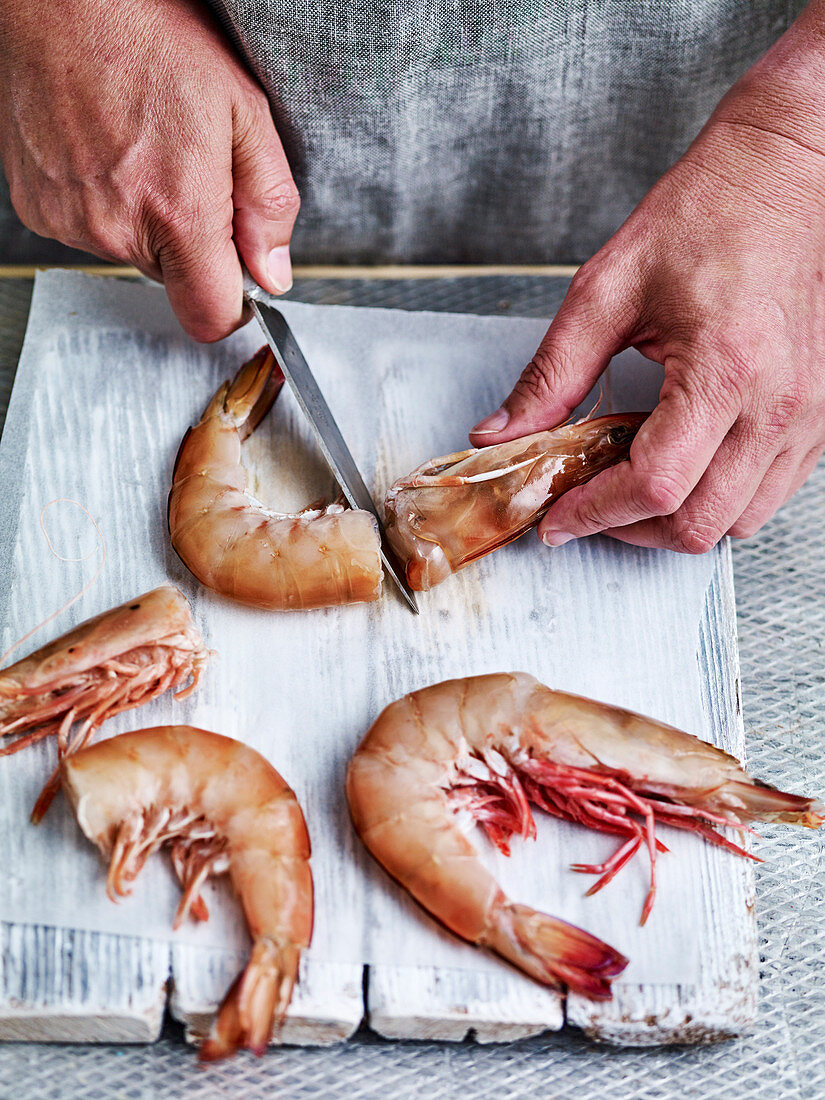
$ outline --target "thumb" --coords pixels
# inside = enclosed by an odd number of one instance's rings
[[[251,275],[261,287],[273,294],[282,294],[292,287],[292,273],[289,244],[300,205],[300,198],[283,148],[267,105],[256,105],[236,114],[233,154],[233,233],[236,248]]]
[[[477,424],[470,432],[470,441],[478,447],[502,442],[549,428],[563,422],[586,395],[607,366],[613,355],[627,346],[634,327],[635,313],[630,302],[616,292],[616,281],[596,272],[591,260],[577,272],[561,306],[533,358],[500,408]]]

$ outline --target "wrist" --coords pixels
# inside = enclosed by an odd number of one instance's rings
[[[814,0],[787,31],[762,58],[745,73],[722,99],[707,124],[718,122],[752,128],[797,143],[800,148],[825,157],[825,0]]]

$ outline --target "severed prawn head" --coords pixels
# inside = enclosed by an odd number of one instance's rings
[[[227,1057],[243,1046],[260,1055],[286,1013],[297,978],[301,951],[310,944],[313,918],[313,884],[309,865],[310,847],[303,815],[293,792],[274,768],[257,752],[235,740],[188,726],[165,726],[119,735],[65,759],[61,766],[63,783],[83,832],[109,860],[107,891],[112,900],[131,892],[131,886],[150,855],[167,845],[184,892],[172,926],[178,928],[187,915],[204,920],[209,916],[199,892],[208,876],[228,873],[242,905],[253,941],[250,959],[225,996],[210,1034],[200,1046],[199,1059],[209,1061]]]
[[[633,440],[647,413],[630,413],[585,420],[485,448],[468,450],[430,460],[391,486],[385,500],[387,538],[405,567],[408,582],[414,590],[427,590],[470,563],[516,539],[538,523],[551,504],[566,491],[584,483],[603,470],[627,458]]]
[[[178,453],[168,505],[168,524],[173,547],[185,565],[204,585],[240,603],[269,610],[302,610],[378,599],[382,585],[380,542],[375,519],[368,511],[347,509],[340,503],[310,507],[298,514],[281,514],[269,510],[247,492],[247,474],[242,462],[242,443],[268,413],[283,386],[283,377],[270,350],[264,346],[240,370],[233,381],[220,387],[199,421],[185,435]]]
[[[561,983],[596,1000],[610,997],[610,981],[627,963],[619,953],[578,928],[509,901],[480,860],[459,826],[455,810],[468,809],[506,855],[510,836],[536,837],[531,802],[553,815],[621,838],[616,854],[601,867],[574,864],[572,869],[601,876],[588,893],[604,887],[643,845],[649,853],[652,879],[641,917],[644,924],[654,900],[656,852],[665,850],[654,834],[657,821],[696,832],[708,841],[742,855],[749,854],[716,831],[719,825],[741,829],[754,820],[781,821],[818,828],[825,818],[825,806],[812,799],[785,793],[749,777],[732,756],[688,734],[629,711],[549,689],[524,672],[453,679],[409,694],[383,710],[350,761],[347,794],[356,831],[375,858],[432,914],[460,937],[495,951],[544,984]]]
[[[166,584],[84,622],[71,631],[0,672],[0,735],[17,735],[17,739],[0,750],[0,755],[9,755],[48,736],[56,735],[59,760],[88,744],[101,724],[115,714],[142,705],[171,689],[180,700],[195,690],[208,654],[194,621],[188,601],[178,589]],[[45,814],[59,786],[59,771],[55,771],[39,797],[31,817],[36,823]]]

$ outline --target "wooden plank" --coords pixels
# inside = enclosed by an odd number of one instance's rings
[[[705,949],[700,956],[701,980],[694,985],[614,983],[614,999],[608,1003],[595,1003],[580,996],[554,997],[520,978],[503,981],[491,973],[489,982],[479,983],[482,976],[454,970],[371,967],[368,988],[369,1021],[374,1030],[389,1038],[433,1038],[461,1040],[470,1032],[480,1041],[502,1041],[559,1028],[565,1020],[599,1041],[638,1046],[715,1041],[748,1031],[755,1017],[757,964],[752,863],[732,856],[706,865],[707,879],[696,886],[709,901],[705,915]],[[739,671],[730,547],[724,543],[713,552],[717,562],[701,623],[696,658],[699,664],[704,708],[715,743],[743,757],[744,735],[739,698]],[[724,894],[728,902],[723,910],[715,910],[710,900]]]
[[[160,1036],[169,972],[169,945],[135,937],[118,936],[64,929],[0,923],[0,1040],[88,1042],[152,1042]]]
[[[301,961],[299,979],[283,1026],[275,1042],[299,1045],[329,1045],[349,1038],[357,1029],[363,1017],[363,968],[357,964],[322,963],[305,956]],[[173,979],[169,1005],[172,1015],[186,1026],[186,1039],[194,1042],[207,1035],[217,1008],[230,984],[245,963],[245,956],[240,953],[210,951],[185,945],[172,945]]]
[[[370,966],[367,987],[368,1021],[371,1029],[389,1039],[441,1040],[460,1041],[470,1036],[480,1043],[511,1041],[537,1035],[547,1030],[558,1030],[564,1023],[563,999],[560,994],[524,980],[516,974],[483,973],[435,968]]]
[[[758,967],[753,864],[732,854],[706,867],[707,877],[695,886],[708,903],[704,906],[705,933],[699,981],[688,986],[667,984],[635,986],[617,983],[613,1001],[598,1005],[574,994],[567,999],[567,1021],[601,1041],[638,1046],[710,1042],[747,1033],[755,1020]],[[705,612],[701,620],[697,658],[700,670],[704,709],[715,743],[744,760],[744,732],[739,691],[739,667],[732,563],[729,543],[725,541],[715,552],[718,562],[708,594]],[[727,902],[723,909],[715,908],[711,900],[723,892]]]

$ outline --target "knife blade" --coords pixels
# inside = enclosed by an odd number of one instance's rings
[[[418,615],[419,610],[415,597],[405,579],[403,567],[389,544],[379,515],[361,475],[312,372],[286,320],[280,311],[247,292],[245,296],[286,379],[313,430],[324,457],[350,506],[370,512],[377,521],[380,538],[380,552],[385,569],[412,610]]]

